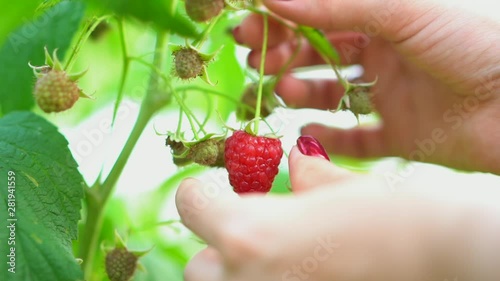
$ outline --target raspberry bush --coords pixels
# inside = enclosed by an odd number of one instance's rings
[[[8,241],[10,233],[16,237],[14,248],[0,247],[0,262],[15,271],[2,270],[0,280],[58,281],[63,280],[159,280],[182,280],[182,268],[199,244],[179,231],[180,223],[164,215],[171,203],[171,194],[182,178],[213,173],[219,184],[230,183],[234,191],[243,196],[247,193],[287,192],[287,171],[280,166],[287,150],[281,132],[282,126],[276,123],[277,111],[288,108],[274,93],[275,87],[300,49],[300,45],[279,73],[272,76],[264,76],[263,65],[255,70],[249,69],[239,55],[241,51],[229,32],[249,13],[260,13],[264,19],[264,47],[268,37],[268,12],[256,4],[261,1],[209,0],[166,1],[162,0],[77,0],[31,1],[14,2],[16,12],[4,14],[5,24],[0,25],[0,79],[2,83],[0,90],[0,175],[6,175],[18,187],[1,190],[1,202],[13,202],[1,211],[3,222],[9,218],[19,218],[11,232],[0,232],[0,241]],[[336,110],[351,110],[356,117],[372,112],[370,89],[372,84],[353,84],[341,76],[336,51],[319,31],[306,26],[287,24],[300,41],[308,41],[332,68],[346,91]],[[110,249],[103,246],[116,239],[115,232],[127,236],[127,247],[153,249],[137,264],[142,253],[129,251],[122,241]],[[328,156],[313,141],[302,139],[303,149],[312,155]],[[156,152],[149,154],[135,145],[148,138],[156,140],[147,146]],[[124,140],[107,147],[107,141],[119,137],[120,128],[129,132]],[[151,161],[158,155],[162,156],[159,162]],[[162,175],[153,180],[155,170]]]

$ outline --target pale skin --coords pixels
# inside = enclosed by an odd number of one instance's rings
[[[467,281],[500,280],[500,268],[493,262],[500,260],[500,209],[495,205],[489,206],[477,201],[462,202],[443,200],[407,181],[404,188],[390,189],[384,180],[372,175],[358,175],[339,168],[323,159],[304,156],[294,147],[288,159],[293,196],[238,196],[227,186],[188,179],[181,184],[176,196],[178,209],[184,224],[207,243],[208,247],[191,260],[185,271],[185,281],[265,281],[286,280],[343,281],[366,280],[401,281],[454,280]],[[378,75],[378,83],[374,89],[376,109],[382,117],[382,124],[372,128],[359,128],[346,131],[314,125],[304,128],[303,133],[315,135],[330,152],[360,157],[373,157],[395,155],[411,158],[410,153],[418,148],[414,141],[430,138],[435,127],[442,129],[446,138],[423,160],[461,169],[500,173],[500,130],[497,124],[500,119],[500,68],[500,24],[432,1],[409,1],[399,1],[388,22],[379,26],[379,32],[371,37],[369,44],[353,52],[340,53],[344,64],[361,64],[365,70],[362,80],[369,81]],[[346,31],[359,27],[362,31],[376,12],[386,9],[388,1],[293,0],[289,1],[263,1],[268,9],[285,19],[323,29],[335,45],[340,47],[343,42],[355,46],[360,34]],[[287,74],[278,86],[277,91],[290,106],[335,109],[343,89],[331,81],[299,80]],[[275,22],[271,22],[267,73],[274,73],[291,53],[291,33]],[[248,61],[250,65],[257,66],[260,59],[261,38],[257,35],[262,26],[260,16],[251,16],[245,20],[235,34],[237,41],[253,49]],[[321,60],[307,45],[293,66],[321,64]]]

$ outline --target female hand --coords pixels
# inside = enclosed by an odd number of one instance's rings
[[[207,248],[196,255],[189,263],[185,271],[185,281],[291,281],[306,280],[325,281],[382,280],[387,281],[458,280],[462,281],[485,280],[499,280],[500,273],[495,263],[498,259],[498,240],[500,229],[498,222],[499,212],[490,212],[484,203],[465,205],[461,202],[435,199],[418,189],[408,185],[396,191],[389,189],[384,180],[365,175],[354,175],[333,165],[326,160],[303,155],[294,147],[289,158],[290,176],[294,196],[264,196],[252,195],[238,196],[227,186],[189,179],[182,183],[176,196],[176,204],[184,224],[208,244]]]
[[[267,0],[263,2],[270,11],[284,19],[322,29],[339,51],[343,66],[359,64],[365,69],[361,79],[368,83],[378,77],[378,83],[373,87],[374,105],[382,120],[378,126],[366,127],[344,130],[315,125],[304,128],[303,133],[316,136],[331,153],[360,157],[398,156],[417,161],[430,162],[461,169],[500,173],[500,131],[498,124],[500,117],[500,23],[450,6],[445,6],[442,1],[421,1],[399,0],[386,1],[290,0]],[[289,106],[325,109],[335,109],[344,91],[340,85],[330,80],[301,80],[287,74],[278,85],[276,91]],[[265,69],[268,74],[276,73],[287,60],[297,45],[290,31],[275,20],[270,21],[269,46]],[[250,66],[259,67],[262,39],[262,17],[252,14],[234,32],[236,40],[252,49],[248,59]],[[311,46],[303,43],[304,47],[291,67],[307,66],[324,63]]]

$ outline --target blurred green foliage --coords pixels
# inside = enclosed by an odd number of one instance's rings
[[[172,64],[173,60],[171,49],[165,48],[163,55],[167,62],[158,69],[152,69],[157,34],[168,32],[169,45],[184,45],[196,41],[209,24],[195,24],[186,17],[182,1],[166,0],[112,0],[60,1],[56,0],[40,1],[20,1],[13,3],[0,0],[9,9],[1,11],[0,40],[0,82],[3,86],[0,90],[0,117],[12,111],[32,111],[42,119],[41,123],[48,121],[59,127],[71,128],[83,124],[102,109],[112,107],[117,99],[124,61],[129,60],[129,67],[124,86],[123,99],[139,105],[146,93],[152,72],[160,71],[183,103],[194,112],[199,121],[207,120],[207,133],[220,133],[224,131],[222,122],[234,119],[234,112],[247,80],[246,67],[238,56],[239,47],[235,43],[229,31],[244,18],[245,13],[227,13],[221,16],[210,31],[206,42],[199,50],[207,54],[217,52],[213,60],[208,63],[208,74],[215,85],[209,85],[200,79],[185,81],[173,76]],[[103,224],[99,236],[91,276],[86,276],[88,281],[107,280],[104,268],[104,254],[100,246],[112,246],[116,230],[125,238],[128,248],[132,250],[153,250],[139,261],[146,270],[137,272],[133,280],[159,280],[180,281],[185,264],[194,253],[205,246],[172,217],[172,211],[175,207],[172,198],[176,188],[183,178],[204,173],[209,170],[200,166],[194,165],[176,169],[165,169],[163,182],[131,200],[116,196],[109,201],[104,211]],[[27,64],[40,65],[44,63],[43,49],[46,45],[50,51],[57,48],[61,60],[76,59],[70,71],[75,72],[88,69],[87,74],[80,79],[77,85],[92,98],[79,100],[71,110],[57,115],[44,113],[34,106],[32,91],[35,77]],[[178,122],[180,106],[176,99],[172,99],[171,103],[163,109],[162,114],[175,117],[168,120],[166,128],[175,128]],[[288,171],[284,168],[277,176],[272,193],[290,193]],[[333,157],[333,162],[351,168],[367,170],[371,163],[344,158]],[[84,206],[82,212],[83,219],[78,227],[80,235],[86,229],[85,216],[88,206]],[[98,19],[104,19],[98,26],[99,34],[88,29]],[[167,150],[163,143],[164,136],[159,135],[158,151]],[[80,240],[74,240],[73,253],[80,253]],[[55,136],[36,135],[37,138],[63,138],[58,132]],[[181,131],[190,131],[189,124],[184,120]],[[165,167],[173,167],[170,159],[165,159]],[[41,280],[59,281],[50,276]],[[119,111],[116,122],[122,122]],[[315,37],[321,47],[324,42]],[[111,163],[116,159],[105,159]],[[104,163],[94,163],[100,167]]]

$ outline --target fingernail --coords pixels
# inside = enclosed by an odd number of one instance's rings
[[[237,43],[241,45],[243,44],[243,41],[241,37],[240,31],[240,27],[238,26],[236,27],[232,30],[232,32],[233,36],[236,42]]]
[[[317,139],[309,135],[302,135],[304,136],[300,136],[297,140],[297,146],[300,152],[305,155],[310,156],[319,157],[327,160],[331,160],[330,159],[324,148]]]

